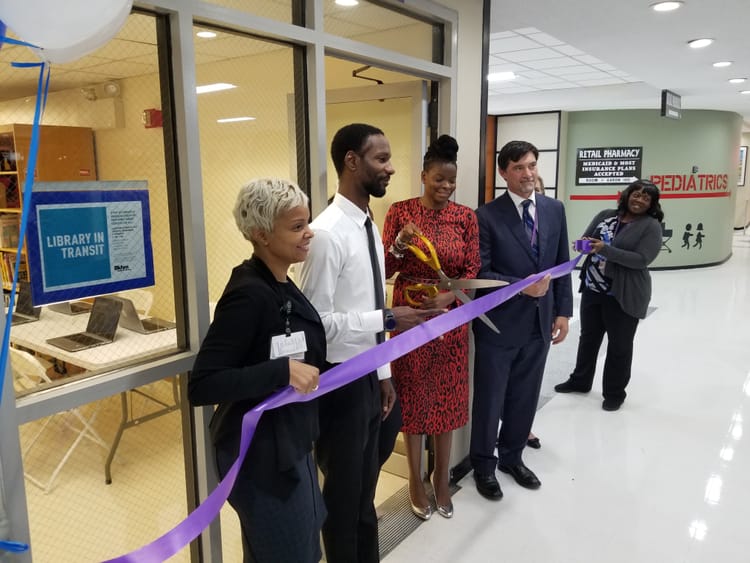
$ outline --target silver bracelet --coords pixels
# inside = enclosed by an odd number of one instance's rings
[[[402,259],[404,258],[404,254],[403,252],[399,252],[396,247],[392,244],[389,249],[389,253],[391,254],[398,259]]]

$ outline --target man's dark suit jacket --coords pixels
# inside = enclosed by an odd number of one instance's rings
[[[539,260],[535,259],[521,218],[511,198],[507,193],[478,208],[476,212],[479,224],[481,268],[478,278],[503,280],[513,283],[531,275],[570,260],[566,221],[563,206],[560,201],[540,194],[535,195],[539,248]],[[538,316],[543,339],[549,343],[551,337],[553,318],[557,316],[572,317],[573,303],[570,275],[551,281],[550,289],[545,296],[537,299],[520,294],[487,313],[489,317],[502,333],[499,337],[481,322],[474,322],[473,328],[476,338],[494,340],[501,338],[506,345],[523,345],[528,339],[533,330]]]

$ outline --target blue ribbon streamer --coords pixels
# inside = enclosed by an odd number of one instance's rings
[[[14,306],[17,287],[18,273],[28,217],[28,211],[31,201],[31,195],[35,171],[39,140],[39,126],[46,103],[49,86],[49,67],[44,63],[21,63],[13,62],[11,66],[19,68],[40,67],[35,112],[24,189],[23,209],[19,229],[19,241],[17,250],[11,291],[2,343],[0,350],[0,404],[2,404],[4,384],[8,354],[13,306]],[[0,540],[0,550],[16,553],[28,551],[29,545],[23,542]],[[34,48],[34,45],[2,36],[0,42]],[[46,80],[44,79],[45,69],[47,70]]]
[[[9,552],[18,553],[26,551],[29,549],[29,545],[21,542],[2,540],[0,540],[0,549]]]
[[[19,240],[14,265],[13,278],[0,354],[0,404],[2,404],[4,383],[7,362],[13,311],[17,288],[18,274],[28,219],[39,144],[39,127],[44,110],[46,106],[50,75],[49,68],[44,62],[36,63],[26,63],[14,62],[10,65],[19,68],[30,68],[39,67],[39,75],[34,118],[25,179],[24,184],[23,204],[19,232]]]

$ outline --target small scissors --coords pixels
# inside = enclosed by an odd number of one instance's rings
[[[438,283],[434,284],[417,283],[405,287],[405,297],[407,302],[415,307],[421,304],[411,297],[411,292],[423,291],[430,297],[435,297],[441,289],[451,291],[463,304],[472,301],[462,290],[466,289],[493,288],[508,285],[507,281],[480,279],[454,279],[447,276],[442,269],[435,249],[430,240],[421,234],[416,235],[421,240],[427,249],[428,255],[414,244],[405,244],[408,248],[418,259],[426,264],[436,272],[439,278]],[[478,317],[491,329],[499,334],[499,330],[487,316],[483,314]]]

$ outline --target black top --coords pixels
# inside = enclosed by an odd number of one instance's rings
[[[325,362],[326,348],[325,332],[317,312],[289,278],[286,283],[279,283],[260,259],[254,256],[235,268],[215,310],[214,319],[202,344],[189,379],[188,392],[191,405],[219,404],[210,424],[212,439],[216,448],[238,453],[242,417],[246,412],[289,383],[289,358],[270,359],[271,337],[285,334],[288,318],[290,332],[304,331],[307,345],[304,362],[322,368]],[[310,451],[318,433],[317,400],[291,404],[265,412],[261,417],[242,469],[242,476],[251,479],[261,488],[282,498],[288,495],[300,479],[292,466]]]

